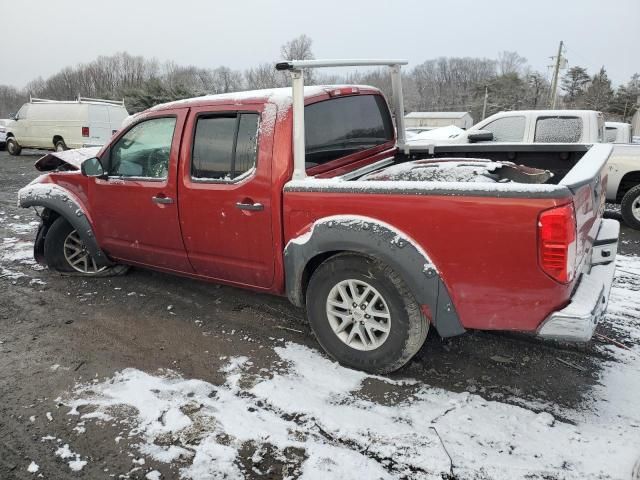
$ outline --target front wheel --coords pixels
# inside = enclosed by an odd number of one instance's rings
[[[78,274],[88,276],[108,276],[126,273],[127,266],[117,265],[113,267],[99,267],[85,246],[76,230],[64,218],[59,217],[52,224],[46,234],[44,246],[44,256],[48,267],[59,272]]]
[[[640,230],[640,185],[636,185],[628,191],[624,196],[621,203],[621,213],[625,222],[628,226],[637,230]]]
[[[68,150],[68,148],[65,143],[64,140],[60,139],[61,140],[57,140],[54,145],[56,153],[57,152],[62,152]]]
[[[11,137],[13,138],[8,138],[6,141],[6,148],[9,154],[13,156],[17,156],[20,155],[22,149],[15,139],[15,138]]]
[[[325,351],[340,363],[346,366],[374,373],[387,373],[397,370],[409,361],[424,343],[429,325],[419,306],[403,280],[393,269],[376,260],[351,254],[345,254],[330,258],[315,271],[309,283],[306,295],[307,314],[314,334]]]

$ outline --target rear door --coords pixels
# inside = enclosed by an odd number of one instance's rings
[[[203,107],[191,109],[181,155],[181,181],[179,187],[179,212],[184,241],[190,261],[197,273],[211,278],[251,287],[268,288],[272,285],[274,276],[274,255],[271,198],[271,160],[273,129],[259,130],[263,104],[254,105]]]
[[[187,109],[158,112],[130,126],[103,154],[101,160],[108,169],[109,179],[93,179],[89,189],[90,202],[99,245],[111,256],[127,261],[180,272],[192,272],[183,244],[178,217],[177,180],[178,160],[182,135]]]
[[[96,145],[103,145],[108,142],[112,135],[109,113],[107,105],[93,104],[88,104],[88,120],[87,125],[89,128],[89,138],[84,138],[84,142],[87,144]]]

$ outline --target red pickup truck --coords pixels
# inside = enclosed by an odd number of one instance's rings
[[[619,223],[601,218],[604,207],[608,145],[567,145],[489,144],[407,147],[404,140],[399,62],[388,61],[393,74],[397,134],[387,102],[378,89],[362,86],[303,87],[303,70],[352,62],[287,62],[278,67],[292,72],[293,88],[208,96],[160,105],[138,115],[92,158],[82,161],[82,152],[51,153],[38,161],[36,168],[50,171],[19,191],[21,207],[37,207],[42,221],[35,242],[35,259],[55,270],[87,275],[116,274],[131,265],[287,296],[297,306],[306,307],[307,317],[320,344],[330,355],[347,366],[374,372],[390,372],[402,366],[420,349],[431,325],[443,337],[461,334],[468,329],[515,330],[566,341],[588,341],[606,307],[614,270]]]

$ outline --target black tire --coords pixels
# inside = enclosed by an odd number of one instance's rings
[[[319,343],[328,354],[344,366],[379,374],[392,372],[403,366],[416,354],[423,344],[428,333],[429,323],[402,278],[391,268],[376,260],[352,254],[342,254],[330,258],[318,267],[310,280],[306,294],[307,315],[312,329]],[[386,303],[390,317],[388,335],[381,345],[371,350],[362,350],[352,347],[339,338],[331,326],[327,312],[327,301],[333,288],[341,282],[351,279],[365,282],[379,293]]]
[[[69,150],[65,143],[63,139],[61,139],[54,142],[54,148],[57,152]]]
[[[17,156],[21,154],[22,149],[21,147],[13,137],[9,137],[11,138],[7,138],[6,144],[6,148],[9,154],[13,156]]]
[[[621,202],[621,214],[626,224],[633,229],[640,230],[640,185],[637,185],[626,192]]]
[[[117,265],[90,272],[84,272],[74,268],[65,256],[65,241],[70,234],[76,230],[62,217],[58,217],[51,225],[47,231],[44,243],[44,255],[47,266],[51,269],[61,273],[97,277],[122,275],[128,271],[128,267],[124,265]]]

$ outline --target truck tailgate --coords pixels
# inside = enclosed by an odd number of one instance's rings
[[[599,230],[601,221],[605,206],[606,194],[607,173],[606,164],[613,150],[611,145],[597,144],[592,146],[582,158],[558,184],[568,187],[573,195],[576,223],[576,278],[588,263],[593,245]]]

